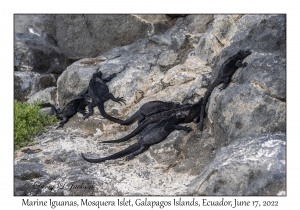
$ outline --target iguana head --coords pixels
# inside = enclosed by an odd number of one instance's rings
[[[251,52],[250,50],[240,50],[237,55],[240,59],[244,59],[245,58],[252,53]]]
[[[102,73],[103,72],[99,71],[95,73],[94,72],[93,76],[101,79],[102,75]]]
[[[183,106],[182,104],[178,102],[174,102],[175,106],[175,108],[179,108]]]
[[[177,120],[180,120],[185,118],[187,116],[185,114],[181,113],[176,113],[175,117],[176,117]]]

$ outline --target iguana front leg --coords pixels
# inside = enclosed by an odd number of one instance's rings
[[[118,75],[115,73],[110,75],[106,78],[101,79],[105,82],[108,82],[112,79]]]
[[[63,117],[63,119],[59,124],[59,126],[55,129],[57,129],[64,126],[64,124],[68,122],[69,118],[67,117]]]
[[[224,80],[223,86],[219,88],[221,90],[226,89],[228,86],[230,81],[230,77],[225,77]]]
[[[88,113],[84,110],[86,109],[82,109],[81,107],[78,107],[77,112],[78,112],[84,115],[85,117]]]
[[[173,127],[177,130],[183,130],[187,132],[188,132],[192,131],[192,128],[186,126],[182,126],[175,124],[173,124]]]
[[[88,105],[88,112],[89,113],[85,114],[84,119],[86,119],[93,114],[93,108],[98,105],[97,104],[94,100],[93,102]]]
[[[243,61],[239,60],[234,64],[238,67],[246,67],[247,66],[247,62],[242,63],[242,62]]]

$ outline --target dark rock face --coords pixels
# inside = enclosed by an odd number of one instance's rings
[[[51,74],[41,74],[33,72],[29,72],[15,71],[14,74],[14,98],[19,100],[20,101],[24,101],[28,100],[31,96],[39,91],[44,89],[48,87],[55,86],[56,84],[56,78]]]
[[[212,98],[209,105],[209,118],[212,122],[215,135],[216,141],[220,141],[226,144],[237,138],[244,136],[245,134],[264,133],[271,133],[279,131],[286,132],[286,114],[285,103],[277,99],[270,97],[265,90],[254,84],[245,85],[236,85],[227,89],[225,94],[220,92],[214,91],[214,95],[211,96]]]
[[[43,165],[39,163],[28,163],[24,162],[26,163],[21,163],[15,166],[14,169],[14,173],[15,183],[14,181],[15,189],[14,194],[23,196],[26,195],[36,195],[40,193],[42,193],[41,192],[42,187],[39,186],[47,185],[49,181],[49,174],[46,173],[43,169]],[[30,182],[30,180],[38,179],[39,178],[41,179],[39,180],[35,183]]]
[[[46,32],[47,33],[51,35],[55,39],[56,30],[55,21],[55,16],[57,15],[52,15],[46,14],[48,15],[42,14],[15,14],[14,17],[14,32],[17,33],[29,33],[39,35],[41,35]]]
[[[194,179],[188,189],[188,194],[191,195],[267,195],[282,195],[282,189],[285,189],[286,177],[286,137],[284,133],[272,134],[250,135],[232,142],[229,146],[219,149],[214,160],[204,168],[200,176]]]
[[[31,104],[35,101],[43,101],[45,103],[50,103],[54,105],[58,104],[57,103],[57,88],[55,87],[49,87],[47,88],[42,90],[34,94],[29,98],[27,102]]]
[[[53,39],[50,34],[45,33],[40,36],[34,34],[19,33],[15,34],[14,59],[14,66],[16,71],[30,71],[42,73],[53,73],[57,74],[62,73],[69,64],[70,64],[68,60],[53,43]]]
[[[140,38],[146,37],[153,34],[161,33],[168,29],[170,26],[164,15],[151,15],[147,17],[136,15],[56,15],[56,28],[58,45],[69,59],[79,59],[87,57],[94,57],[102,53],[106,52],[114,47],[126,45],[131,43]]]
[[[254,17],[245,15],[236,22],[237,25],[248,22],[250,28],[244,34],[237,33],[232,37],[231,44],[224,48],[217,59],[215,67],[212,74],[216,76],[218,70],[224,61],[240,49],[250,49],[253,53],[244,60],[248,65],[244,68],[237,71],[231,80],[233,84],[223,91],[220,91],[216,88],[210,98],[208,113],[208,118],[213,125],[216,141],[222,141],[226,144],[229,142],[246,134],[262,133],[285,132],[286,128],[286,60],[285,47],[286,49],[285,38],[285,15],[277,15],[263,16],[258,19],[256,25],[250,21]]]

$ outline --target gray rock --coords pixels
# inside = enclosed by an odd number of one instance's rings
[[[26,163],[21,163],[17,164],[14,168],[14,177],[15,179],[14,184],[15,186],[14,195],[22,195],[20,196],[29,195],[36,195],[40,193],[41,193],[42,188],[46,186],[49,181],[49,174],[44,171],[43,169],[43,165],[39,163],[28,163],[24,162]]]
[[[80,61],[74,63],[65,70],[60,76],[57,81],[57,102],[60,108],[63,108],[67,103],[73,99],[78,95],[84,93],[87,89],[90,80],[92,76],[97,70],[97,66],[86,66],[85,64],[81,64]]]
[[[269,96],[275,98],[284,102],[286,101],[286,58],[282,55],[267,53],[253,53],[247,60],[249,66],[244,70],[239,71],[234,75],[233,82],[236,82],[238,84],[252,84],[256,85],[265,90]]]
[[[68,60],[60,51],[57,46],[53,45],[53,40],[51,43],[51,36],[46,34],[42,34],[45,36],[39,36],[35,34],[23,33],[17,33],[15,35],[14,58],[14,62],[15,70],[20,71],[30,71],[42,73],[53,73],[58,74],[64,71],[69,64]]]
[[[208,29],[209,25],[214,19],[214,15],[190,15],[186,17],[187,21],[191,21],[191,22],[188,26],[193,33],[203,33]]]
[[[35,102],[36,102],[50,103],[54,105],[58,104],[56,102],[57,95],[56,97],[57,89],[56,87],[49,87],[34,94],[29,98],[27,102],[31,104]]]
[[[226,144],[231,141],[246,134],[257,134],[280,131],[285,132],[286,128],[286,102],[286,69],[285,46],[285,32],[285,15],[269,15],[262,18],[254,18],[251,16],[244,16],[235,23],[240,26],[237,22],[241,21],[244,23],[246,19],[250,19],[251,30],[246,30],[244,34],[236,33],[231,40],[238,40],[225,47],[220,54],[216,62],[212,77],[215,78],[222,63],[229,57],[234,54],[240,49],[250,49],[253,53],[244,60],[248,63],[247,67],[237,70],[232,79],[232,84],[225,91],[220,91],[216,87],[211,96],[209,102],[208,117],[214,130],[216,141],[222,141]],[[261,45],[256,44],[261,41]],[[281,43],[279,46],[275,43]],[[254,20],[257,21],[254,25]],[[248,46],[243,48],[242,46]]]
[[[15,14],[14,17],[14,33],[22,33],[29,34],[29,33],[41,36],[45,33],[47,33],[51,35],[55,40],[56,31],[55,20],[55,16],[57,15],[53,15],[47,14],[48,15],[38,14]]]
[[[266,53],[279,54],[285,57],[286,51],[286,15],[270,15],[264,16],[264,15],[256,17],[256,21],[254,25],[253,15],[245,15],[236,22],[236,24],[239,28],[236,29],[236,34],[232,38],[230,45],[225,47],[224,51],[231,49],[250,49],[256,52],[262,53]],[[249,24],[244,24],[242,23],[249,22]],[[240,27],[242,31],[238,32]],[[248,26],[247,30],[244,29]]]
[[[279,195],[286,191],[286,135],[283,133],[277,133],[273,134],[251,135],[233,141],[229,146],[219,149],[214,160],[204,168],[201,174],[191,182],[187,192],[188,195],[229,195],[233,196],[242,195],[266,195],[270,196]]]
[[[195,55],[199,57],[204,65],[208,65],[212,66],[217,58],[217,57],[225,44],[229,42],[229,41],[233,35],[232,29],[235,28],[235,23],[236,19],[240,17],[239,15],[215,15],[214,21],[211,24],[210,28],[202,35],[198,44],[195,50]]]
[[[152,76],[158,83],[158,78],[162,79],[163,75],[162,71],[166,71],[173,66],[180,62],[177,58],[178,53],[182,47],[185,40],[184,22],[179,20],[175,27],[167,31],[165,35],[159,35],[153,36],[158,40],[167,40],[168,43],[174,43],[171,45],[167,45],[154,42],[148,39],[141,39],[133,44],[122,47],[115,48],[99,57],[93,58],[95,59],[106,58],[106,60],[94,64],[86,62],[86,59],[79,60],[67,68],[58,79],[57,85],[58,89],[58,102],[60,107],[61,107],[77,95],[83,93],[86,89],[92,75],[98,68],[103,74],[103,78],[115,72],[118,76],[108,83],[111,94],[112,93],[117,97],[124,97],[126,101],[126,107],[121,108],[119,104],[109,101],[106,103],[108,108],[105,110],[116,110],[127,109],[134,103],[138,102],[152,85],[150,82]]]
[[[233,85],[222,91],[215,89],[210,98],[208,113],[208,117],[212,124],[213,130],[215,134],[216,141],[224,142],[224,144],[228,144],[233,140],[246,134],[252,134],[271,133],[280,131],[285,133],[286,129],[286,103],[279,100],[268,95],[266,90],[255,84],[246,84],[242,85]]]
[[[199,57],[200,58],[203,65],[209,65],[215,61],[220,52],[222,48],[222,46],[217,39],[212,33],[212,30],[210,29],[202,35],[198,44],[195,50],[195,55]]]
[[[42,73],[49,73],[60,74],[70,64],[68,59],[62,54],[61,50],[57,47],[56,34],[56,15],[41,15],[37,14],[33,15],[27,14],[15,14],[14,17],[14,29],[15,34],[14,57],[14,62],[15,70],[20,71],[32,71]]]
[[[41,74],[33,72],[26,72],[14,71],[14,98],[19,100],[20,101],[24,101],[28,100],[31,96],[39,91],[44,89],[48,87],[54,86],[56,82],[56,78],[51,74]]]
[[[166,31],[171,26],[164,15],[56,15],[56,28],[58,44],[66,56],[71,59],[79,59],[87,57],[94,57],[108,51],[114,47],[126,45],[131,43],[140,38],[148,37],[148,36]]]
[[[234,29],[236,28],[235,23],[241,16],[242,15],[215,15],[212,31],[212,33],[222,45],[226,45],[232,37],[235,31]]]

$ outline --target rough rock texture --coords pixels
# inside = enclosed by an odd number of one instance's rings
[[[67,103],[73,99],[78,95],[84,93],[87,89],[90,80],[93,74],[97,71],[97,67],[95,66],[85,66],[84,64],[80,64],[80,62],[75,62],[76,64],[79,63],[79,66],[73,64],[66,69],[60,76],[58,79],[57,83],[58,93],[58,103],[60,108],[63,108]]]
[[[53,73],[57,74],[62,73],[65,69],[70,63],[66,56],[63,55],[60,50],[55,44],[54,38],[49,34],[45,33],[40,35],[29,33],[15,33],[14,58],[14,65],[15,71],[30,71],[42,73]]]
[[[31,104],[35,101],[40,101],[46,103],[50,103],[54,105],[58,104],[57,103],[56,101],[57,97],[56,92],[57,94],[57,87],[49,87],[34,94],[29,98],[27,102]]]
[[[73,59],[79,59],[89,57],[94,57],[111,49],[117,46],[121,46],[129,44],[140,38],[147,37],[154,34],[161,33],[168,29],[171,26],[167,19],[164,15],[77,15],[56,15],[56,28],[58,44],[68,58]]]
[[[191,185],[188,189],[188,194],[191,195],[269,195],[278,195],[286,186],[286,135],[283,133],[250,135],[240,139],[237,139],[228,146],[222,148],[217,151],[216,158],[208,165],[204,168],[201,174],[191,182]]]
[[[70,63],[66,56],[62,54],[61,50],[57,47],[56,34],[56,15],[45,15],[16,14],[14,17],[14,31],[15,35],[14,58],[14,62],[15,70],[22,71],[31,71],[43,73],[53,73],[58,74],[62,72]]]
[[[53,126],[48,128],[49,132],[36,137],[36,143],[32,146],[26,147],[18,150],[16,155],[21,157],[15,159],[16,166],[15,179],[15,195],[22,195],[118,195],[184,195],[186,189],[190,182],[200,170],[214,158],[213,154],[209,152],[200,153],[207,143],[207,138],[200,140],[194,138],[195,134],[185,136],[184,132],[182,131],[172,133],[167,139],[160,144],[156,145],[146,152],[140,155],[131,161],[126,162],[123,158],[116,160],[111,160],[101,164],[92,164],[88,163],[82,159],[80,153],[82,152],[92,157],[91,151],[96,158],[99,155],[104,156],[120,150],[134,143],[132,141],[126,144],[108,145],[100,144],[99,140],[101,137],[101,128],[97,128],[98,132],[94,135],[82,133],[82,129],[75,129],[69,126],[63,130],[55,130]],[[41,169],[36,169],[39,173],[35,175],[35,171],[27,170],[20,171],[19,168],[30,164],[38,164]],[[72,189],[72,185],[77,183],[90,187],[82,190]],[[195,163],[195,159],[200,154],[202,160]]]
[[[49,34],[53,37],[55,37],[56,33],[55,18],[56,15],[52,15],[34,14],[15,14],[14,17],[14,32],[17,33],[29,33],[38,35],[42,35],[45,32]]]
[[[233,54],[239,49],[249,49],[254,52],[244,60],[248,65],[244,68],[237,71],[232,79],[233,84],[223,91],[216,88],[211,95],[208,107],[208,119],[212,122],[216,140],[222,141],[226,144],[231,141],[246,134],[275,132],[279,131],[286,132],[286,58],[285,52],[286,48],[285,37],[285,15],[275,15],[263,16],[260,18],[254,18],[258,21],[253,25],[253,15],[246,15],[235,22],[236,27],[235,30],[238,31],[240,27],[244,29],[249,21],[249,29],[242,34],[240,32],[233,35],[232,40],[239,40],[224,47],[217,60],[213,72],[213,78],[217,75],[217,71],[227,57]]]
[[[245,61],[249,65],[235,73],[228,88],[224,90],[215,89],[209,99],[203,132],[198,131],[198,124],[192,123],[186,124],[194,129],[188,134],[183,131],[175,131],[159,144],[151,146],[147,151],[128,162],[121,158],[117,160],[111,160],[101,164],[92,164],[84,161],[80,155],[81,151],[89,158],[103,157],[121,150],[136,142],[138,135],[128,142],[117,144],[101,144],[100,141],[116,139],[124,136],[136,128],[137,123],[127,126],[119,125],[103,118],[96,107],[94,114],[84,121],[82,114],[77,114],[66,123],[63,129],[55,130],[56,125],[48,126],[48,133],[41,133],[35,137],[36,141],[33,145],[16,150],[15,166],[24,167],[22,164],[38,163],[42,173],[24,180],[19,177],[27,176],[26,170],[15,178],[15,195],[22,195],[203,195],[285,195],[285,170],[286,94],[285,15],[190,15],[174,19],[174,25],[163,33],[140,39],[129,45],[116,47],[96,57],[93,56],[76,61],[59,77],[57,84],[57,102],[61,108],[77,95],[84,92],[93,73],[99,69],[105,77],[114,73],[118,75],[107,83],[110,91],[115,97],[124,97],[127,105],[121,105],[110,100],[104,104],[107,113],[121,119],[127,119],[143,104],[152,100],[175,101],[183,103],[194,103],[203,96],[208,86],[216,76],[219,68],[226,59],[241,49],[249,49],[253,52]],[[34,190],[34,183],[42,183],[40,191]],[[73,188],[72,185],[87,186]]]
[[[24,101],[28,100],[31,96],[39,91],[44,89],[48,87],[55,86],[56,82],[56,79],[54,75],[50,74],[41,74],[33,72],[28,72],[14,71],[14,98],[19,100],[20,101]]]

